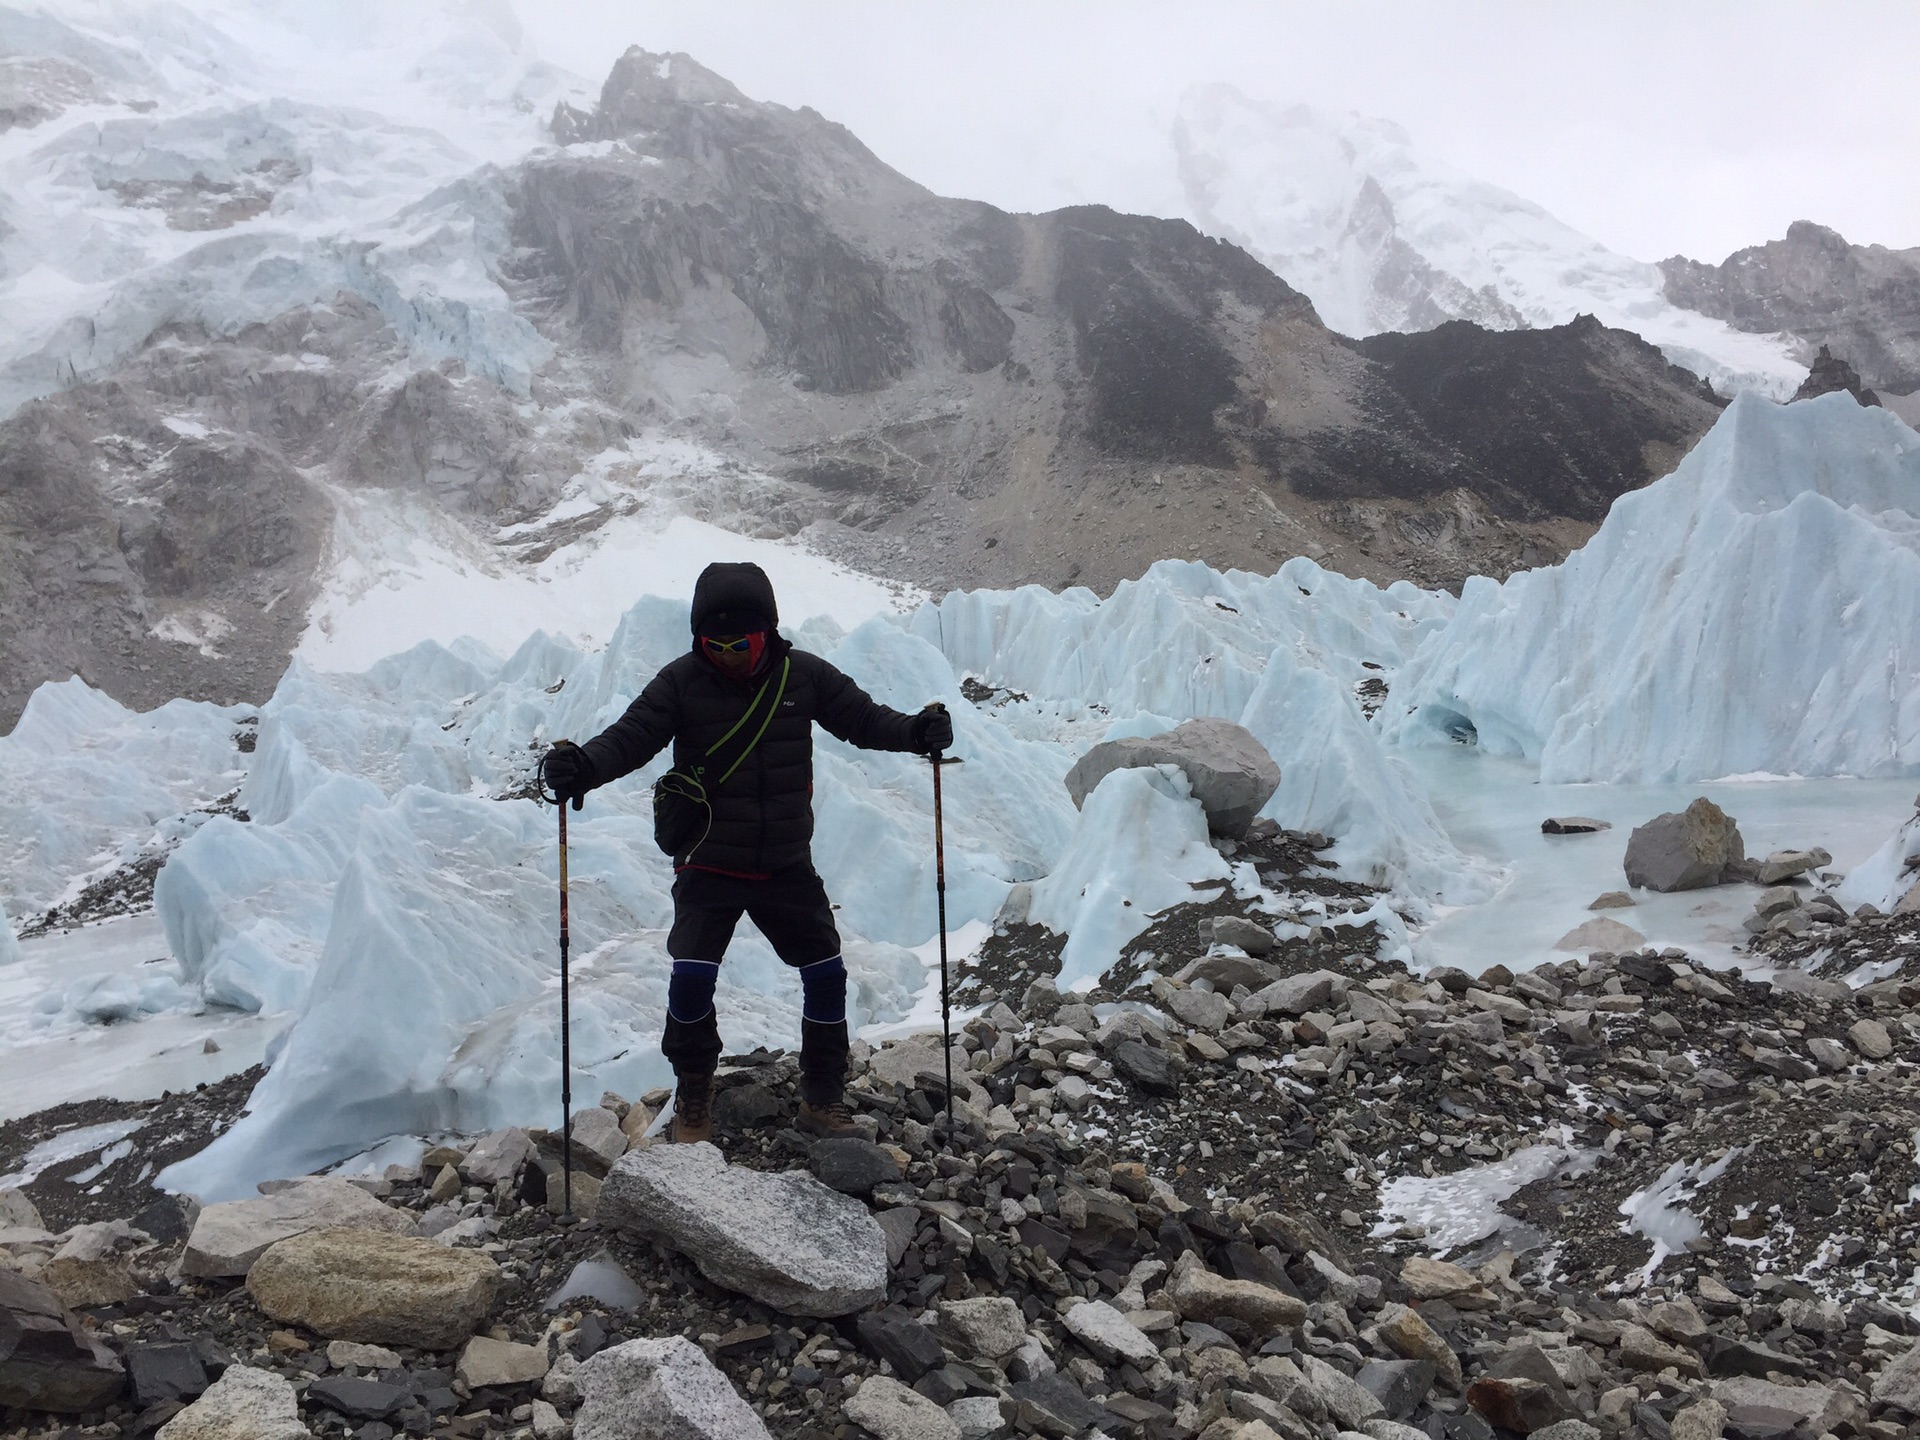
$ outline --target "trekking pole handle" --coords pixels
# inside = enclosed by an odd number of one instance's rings
[[[536,773],[536,794],[545,803],[564,807],[566,800],[556,791],[549,788],[545,774],[545,757],[543,756]],[[578,749],[574,742],[563,738],[551,742],[549,754],[557,748]],[[584,793],[571,796],[572,809],[576,812],[582,811],[584,806]]]

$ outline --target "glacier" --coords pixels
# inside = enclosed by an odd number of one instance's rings
[[[1207,841],[1204,815],[1175,770],[1116,771],[1075,811],[1062,778],[1090,744],[1211,714],[1242,722],[1275,754],[1283,780],[1264,813],[1289,828],[1324,830],[1344,873],[1387,887],[1371,915],[1422,964],[1479,957],[1532,964],[1578,917],[1618,850],[1554,851],[1531,813],[1558,783],[1608,781],[1591,804],[1621,824],[1668,804],[1678,783],[1715,780],[1764,844],[1825,843],[1857,866],[1847,892],[1882,904],[1919,844],[1912,822],[1885,839],[1915,771],[1920,681],[1904,619],[1916,613],[1920,435],[1839,395],[1782,407],[1746,395],[1674,474],[1617,502],[1595,539],[1561,565],[1447,594],[1353,580],[1297,558],[1267,577],[1167,560],[1102,599],[1088,590],[955,592],[900,616],[888,591],[795,552],[783,586],[793,637],[902,710],[943,699],[959,732],[946,797],[949,926],[978,935],[1025,882],[1029,916],[1066,936],[1062,983],[1086,985],[1115,961],[1160,908],[1242,879]],[[82,1040],[115,1019],[178,1038],[189,1021],[271,1060],[246,1117],[166,1180],[211,1201],[337,1161],[393,1135],[551,1121],[558,1042],[554,815],[525,797],[546,742],[596,733],[687,640],[683,594],[641,595],[597,647],[538,627],[554,617],[595,638],[614,582],[603,574],[575,593],[523,586],[477,590],[491,642],[429,639],[357,669],[345,668],[381,627],[352,627],[293,662],[265,706],[224,708],[179,701],[138,716],[75,680],[40,688],[0,756],[0,904],[15,917],[45,908],[103,870],[172,845],[154,893],[172,971],[139,948],[55,986],[36,939],[12,996],[46,1008],[19,1035]],[[839,906],[859,1023],[880,1029],[924,1011],[934,913],[931,789],[924,759],[862,751],[819,737],[816,860]],[[571,816],[577,1082],[632,1094],[668,1078],[658,1047],[671,874],[651,844],[648,787],[664,756]],[[722,972],[722,1030],[729,1047],[792,1044],[799,988],[761,939],[743,933]],[[1635,921],[1690,944],[1726,921],[1648,903]],[[1760,773],[1880,776],[1834,798]],[[428,564],[417,587],[360,597],[395,616],[439,584]],[[1857,824],[1805,835],[1856,800]],[[25,803],[53,779],[73,805]],[[653,580],[672,593],[684,577],[669,564]]]
[[[1613,252],[1531,202],[1422,153],[1399,125],[1355,114],[1262,104],[1225,84],[1194,88],[1183,98],[1171,132],[1175,159],[1189,211],[1202,229],[1240,245],[1309,297],[1329,328],[1353,336],[1428,329],[1455,318],[1498,329],[1561,325],[1584,313],[1643,336],[1675,363],[1710,379],[1722,392],[1751,390],[1781,400],[1792,394],[1807,373],[1785,336],[1751,334],[1667,301],[1659,267]]]
[[[561,98],[583,98],[585,83],[533,57],[509,12],[439,0],[401,10],[345,3],[270,9],[216,0],[196,12],[79,0],[55,11],[5,11],[0,52],[62,57],[88,76],[88,93],[53,116],[0,133],[0,306],[11,320],[0,340],[0,417],[29,399],[106,370],[168,324],[200,325],[220,335],[352,291],[376,306],[424,364],[454,358],[523,395],[550,347],[513,308],[496,274],[508,244],[497,170],[549,142],[538,121]]]
[[[685,602],[649,596],[630,608],[603,652],[538,632],[504,660],[476,642],[424,643],[357,673],[323,671],[298,658],[259,715],[259,742],[240,797],[251,821],[216,816],[178,847],[156,884],[156,904],[183,977],[207,1003],[287,1018],[267,1076],[235,1128],[166,1179],[205,1198],[245,1193],[257,1179],[325,1165],[390,1135],[541,1121],[551,1106],[556,1037],[553,816],[524,798],[536,756],[551,737],[592,734],[615,718],[643,679],[685,647]],[[1033,914],[1068,934],[1073,979],[1091,982],[1156,910],[1192,894],[1183,879],[1228,878],[1183,777],[1149,771],[1111,775],[1077,813],[1062,781],[1074,757],[1120,724],[1150,731],[1218,703],[1264,727],[1298,775],[1284,805],[1339,823],[1355,859],[1395,882],[1419,843],[1451,849],[1430,813],[1371,739],[1352,688],[1377,665],[1397,664],[1451,603],[1405,586],[1387,593],[1301,563],[1275,578],[1216,573],[1194,565],[1164,565],[1107,602],[1021,591],[1026,621],[999,653],[1007,675],[1044,676],[1067,644],[1092,663],[1070,687],[998,706],[969,703],[955,662],[935,644],[947,619],[966,636],[1008,597],[958,594],[903,619],[878,614],[848,633],[826,615],[789,627],[796,642],[824,653],[885,702],[907,710],[938,697],[954,712],[961,765],[946,780],[948,919],[955,930],[993,919],[1016,882],[1034,882]],[[570,827],[579,1083],[633,1093],[669,1078],[658,1049],[670,868],[651,846],[648,786],[664,758],[597,793]],[[886,1024],[910,1013],[926,979],[919,948],[935,934],[931,793],[923,759],[858,751],[824,735],[817,740],[816,862],[838,904],[860,1023]],[[798,987],[760,939],[745,935],[723,968],[722,1030],[729,1047],[792,1043]],[[1126,666],[1125,652],[1169,654],[1207,628],[1236,651],[1231,665]],[[1375,821],[1369,785],[1432,826],[1430,835]],[[1457,852],[1431,875],[1487,879]],[[1054,601],[1053,624],[1032,608]]]
[[[1892,415],[1837,393],[1782,407],[1744,394],[1670,475],[1616,501],[1596,536],[1560,564],[1495,581],[1470,579],[1452,617],[1404,667],[1380,728],[1390,744],[1441,743],[1471,734],[1484,752],[1536,761],[1542,782],[1695,780],[1742,774],[1890,776],[1920,772],[1920,651],[1913,620],[1920,612],[1920,436]]]

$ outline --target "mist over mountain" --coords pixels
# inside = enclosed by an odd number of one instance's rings
[[[1389,121],[1303,106],[1277,107],[1252,100],[1229,85],[1212,85],[1188,93],[1173,124],[1171,141],[1183,191],[1201,228],[1241,244],[1312,299],[1327,324],[1347,335],[1424,330],[1457,318],[1495,329],[1558,325],[1586,313],[1652,341],[1672,360],[1710,379],[1722,393],[1752,388],[1780,400],[1792,394],[1810,360],[1771,326],[1737,325],[1664,289],[1661,267],[1613,252],[1527,199],[1475,178],[1420,150],[1401,127]]]

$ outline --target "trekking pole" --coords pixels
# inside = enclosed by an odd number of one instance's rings
[[[563,1143],[563,1221],[572,1218],[571,1195],[572,1167],[571,1139],[569,930],[567,815],[563,801],[558,807],[560,927],[559,934],[561,980]]]
[[[570,946],[567,818],[567,800],[557,793],[548,794],[543,777],[539,789],[541,799],[556,805],[558,818],[559,937],[561,986],[563,1145],[563,1223],[572,1221],[571,1194],[572,1168],[571,1138],[570,992]],[[584,796],[574,795],[571,804],[576,811],[583,807]],[[572,744],[563,740],[555,742],[556,746]]]
[[[941,980],[941,1001],[947,1130],[950,1144],[953,1128],[953,1085],[951,1056],[950,995],[945,894],[943,816],[941,773],[944,760],[939,750],[930,754],[932,768],[936,865],[936,882]]]
[[[929,757],[932,766],[936,863],[936,887],[939,933],[943,1051],[945,1071],[946,1113],[949,1140],[953,1129],[953,1087],[951,1054],[950,983],[947,942],[946,889],[944,866],[944,838],[941,772],[943,766],[962,763],[961,757],[946,757],[936,750]]]

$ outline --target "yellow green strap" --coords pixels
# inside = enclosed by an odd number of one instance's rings
[[[783,698],[790,670],[791,658],[784,656],[778,687],[757,731],[733,763],[714,783],[715,789],[724,784],[752,752],[764,735]],[[766,687],[773,682],[770,676],[751,706],[731,730],[706,753],[711,756],[746,723],[759,703],[759,699],[766,694]]]

